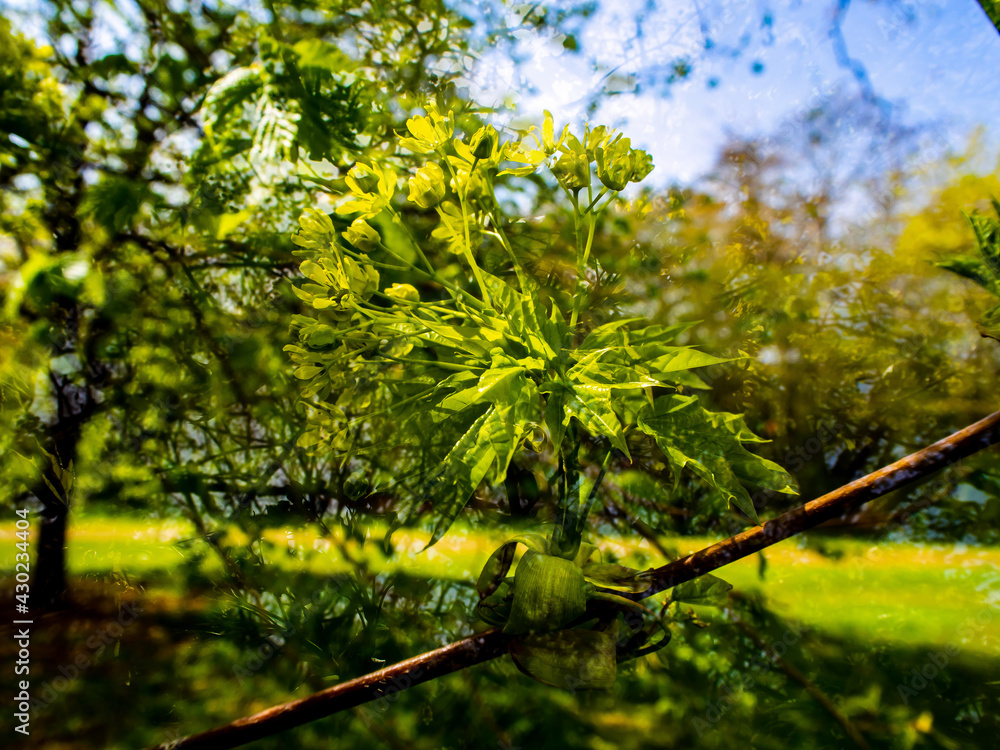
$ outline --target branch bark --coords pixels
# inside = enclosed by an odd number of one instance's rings
[[[866,502],[912,483],[1000,441],[1000,411],[934,444],[774,519],[653,571],[653,584],[649,590],[631,596],[644,598],[715,570],[854,509]],[[288,702],[210,730],[156,746],[150,750],[192,750],[199,748],[218,750],[233,748],[383,697],[387,697],[418,684],[498,657],[506,651],[507,637],[494,628],[295,701]]]
[[[855,509],[867,502],[927,476],[1000,441],[1000,411],[940,441],[765,523],[654,570],[652,586],[644,592],[628,595],[636,599],[645,598],[689,580],[696,578]]]

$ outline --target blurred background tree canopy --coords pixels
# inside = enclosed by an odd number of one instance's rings
[[[285,347],[308,312],[290,287],[298,267],[291,238],[303,209],[333,210],[324,194],[346,192],[344,176],[357,161],[383,158],[408,119],[434,102],[471,132],[484,121],[512,131],[561,106],[555,117],[623,126],[657,163],[653,184],[597,226],[588,326],[635,314],[663,324],[698,321],[681,339],[719,356],[750,356],[708,369],[706,404],[746,415],[750,429],[771,440],[758,451],[796,476],[802,497],[756,496],[757,511],[768,516],[838,487],[995,410],[998,346],[975,330],[990,295],[933,264],[976,247],[966,214],[989,214],[997,183],[997,4],[833,1],[813,5],[716,0],[707,3],[294,1],[273,3],[75,2],[9,3],[0,32],[0,502],[37,513],[31,603],[54,624],[38,639],[44,681],[83,650],[93,666],[39,707],[38,746],[134,747],[186,734],[369,671],[470,632],[474,577],[490,549],[480,519],[530,525],[553,509],[550,470],[526,453],[504,487],[481,487],[463,517],[474,550],[431,572],[412,556],[394,568],[377,550],[396,509],[384,462],[342,461],[302,443],[309,426]],[[988,452],[812,536],[800,554],[816,566],[814,580],[775,552],[781,580],[814,598],[814,614],[768,602],[781,594],[763,556],[724,611],[698,609],[666,651],[627,670],[611,693],[566,695],[515,677],[509,665],[493,664],[295,732],[302,747],[385,745],[393,747],[718,747],[840,747],[855,729],[874,747],[987,747],[998,731],[996,596],[989,577],[999,564],[1000,476]],[[705,490],[648,455],[609,476],[595,524],[643,547],[620,554],[650,566],[701,538],[743,530],[746,521],[706,502]],[[538,180],[504,196],[526,218],[511,239],[545,274],[573,274],[563,252],[574,230],[550,186]],[[865,599],[857,578],[894,594],[928,624],[908,635],[855,630],[850,589],[865,622],[887,614]],[[970,546],[975,563],[896,569],[838,536],[862,537],[936,555]],[[133,600],[145,612],[112,650],[80,644]],[[817,51],[809,74],[779,76],[791,49]],[[941,652],[951,661],[917,688],[910,673]],[[930,57],[928,72],[903,75],[886,60]],[[129,541],[96,543],[85,532],[88,519]],[[169,554],[136,541],[171,530]],[[430,231],[423,212],[404,204],[409,222]],[[119,722],[116,706],[128,706],[134,720]],[[899,101],[907,87],[927,95]]]

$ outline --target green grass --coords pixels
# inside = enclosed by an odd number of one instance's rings
[[[212,727],[430,649],[469,632],[470,584],[503,536],[460,527],[432,549],[421,553],[425,535],[405,532],[394,536],[395,554],[388,560],[381,552],[382,529],[373,529],[366,543],[296,529],[274,529],[255,548],[268,564],[252,570],[260,584],[306,603],[317,592],[334,592],[326,616],[296,621],[285,646],[253,667],[269,625],[240,615],[239,600],[222,588],[218,559],[185,523],[133,518],[76,517],[70,527],[69,558],[74,607],[45,616],[32,634],[33,688],[40,696],[81,655],[89,666],[38,714],[32,741],[37,747],[135,748]],[[754,627],[764,643],[775,644],[787,636],[789,619],[806,626],[788,651],[788,660],[859,725],[875,748],[988,747],[999,729],[997,619],[986,600],[1000,563],[999,549],[821,540],[824,554],[795,539],[768,549],[763,579],[756,556],[717,571],[743,593],[762,592],[774,614],[754,615],[746,602],[734,602],[733,615]],[[671,645],[654,655],[621,666],[614,691],[570,694],[540,686],[518,672],[509,659],[500,659],[405,692],[385,710],[365,706],[253,744],[261,750],[292,746],[328,750],[375,746],[420,750],[507,745],[532,750],[562,747],[585,750],[645,750],[652,747],[732,748],[845,747],[846,737],[827,711],[720,612],[706,608],[698,613],[713,624],[674,622]],[[603,544],[605,555],[644,568],[663,562],[648,544],[610,536]],[[948,642],[960,650],[925,688],[905,701],[898,690]],[[109,627],[124,600],[138,601],[141,615],[108,650],[95,651],[88,640]],[[392,590],[385,610],[355,617],[349,602],[376,592]],[[12,568],[15,538],[13,524],[0,524],[0,579]],[[683,554],[710,544],[711,539],[663,539],[665,546]],[[16,646],[11,639],[0,644],[0,661],[10,662]],[[239,550],[249,541],[232,534],[225,542]],[[317,606],[304,604],[299,614],[317,614]],[[0,733],[10,733],[9,719],[0,718]],[[251,669],[245,680],[235,670]]]
[[[967,651],[1000,654],[1000,618],[990,616],[988,595],[1000,562],[1000,549],[947,545],[873,543],[853,540],[823,541],[823,555],[798,540],[789,540],[767,550],[765,573],[759,576],[759,556],[738,561],[717,572],[741,591],[765,594],[776,613],[839,637],[896,644],[938,646],[951,642]],[[350,571],[359,563],[372,570],[438,580],[474,581],[491,551],[504,539],[503,535],[458,527],[434,547],[422,552],[426,535],[402,531],[393,536],[394,554],[387,558],[381,551],[382,529],[373,529],[366,543],[338,535],[325,539],[312,530],[275,528],[265,533],[265,543],[256,547],[268,563],[286,570],[302,570],[323,576]],[[72,577],[114,572],[141,579],[148,574],[174,570],[194,552],[206,552],[202,571],[210,577],[220,564],[186,522],[92,517],[75,520],[70,531],[68,563]],[[639,568],[662,564],[662,558],[647,545],[610,537],[601,545],[605,552]],[[13,568],[14,525],[0,524],[0,565],[5,571]],[[708,539],[681,538],[664,541],[682,554],[712,543]],[[158,577],[156,586],[171,587],[170,575]],[[229,544],[245,542],[230,532]]]

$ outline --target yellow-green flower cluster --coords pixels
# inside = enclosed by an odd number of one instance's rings
[[[376,269],[345,255],[337,243],[335,229],[329,216],[314,209],[309,209],[300,218],[301,231],[292,239],[299,246],[317,251],[314,258],[304,260],[300,265],[300,270],[309,282],[293,288],[296,295],[316,309],[331,309],[335,311],[351,311],[357,302],[369,299],[378,289],[379,275]]]

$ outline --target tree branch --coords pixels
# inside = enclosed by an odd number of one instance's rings
[[[258,713],[201,733],[162,744],[151,750],[222,750],[236,747],[380,698],[392,696],[410,687],[497,657],[506,652],[507,637],[494,628],[398,663],[364,676],[348,681],[297,700],[275,706]]]
[[[930,446],[768,522],[653,571],[653,587],[633,598],[644,598],[715,570],[856,508],[866,502],[925,477],[967,456],[1000,442],[1000,411]],[[300,699],[283,704],[210,730],[156,746],[150,750],[191,750],[198,748],[225,750],[310,722],[382,697],[386,697],[435,678],[493,659],[505,653],[508,638],[494,628]]]
[[[929,475],[1000,441],[1000,411],[942,440],[778,517],[653,571],[653,585],[639,594],[629,594],[629,598],[642,599],[703,575],[855,509],[867,502]]]

